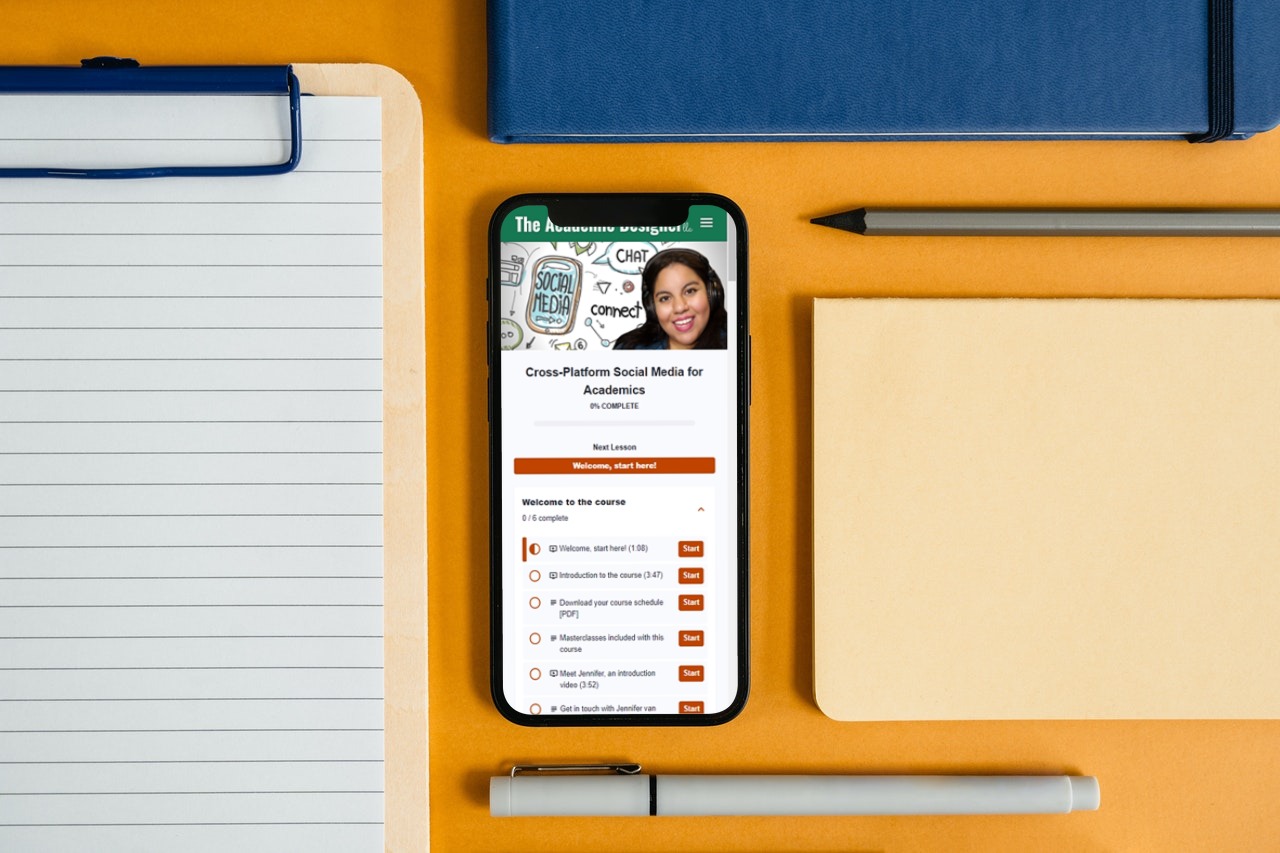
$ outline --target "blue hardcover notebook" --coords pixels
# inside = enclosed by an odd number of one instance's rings
[[[1241,138],[1280,123],[1280,4],[1270,0],[958,0],[770,0],[764,2],[647,0],[489,0],[489,134],[497,142],[1010,138]]]

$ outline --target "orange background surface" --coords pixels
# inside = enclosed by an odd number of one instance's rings
[[[497,146],[485,134],[485,32],[483,3],[391,0],[253,0],[7,0],[0,37],[6,64],[68,64],[99,54],[132,56],[146,63],[375,62],[406,75],[422,99],[425,119],[431,817],[432,847],[443,851],[719,850],[1254,850],[1280,847],[1280,721],[839,723],[824,718],[811,699],[811,298],[847,295],[1120,296],[1280,296],[1280,239],[1194,239],[860,238],[807,224],[809,217],[860,205],[1091,205],[1280,206],[1280,131],[1245,141],[1196,146],[1179,142],[861,143]],[[493,208],[510,194],[539,191],[696,190],[723,193],[738,202],[748,217],[751,253],[751,325],[755,348],[752,464],[751,699],[739,719],[716,729],[522,729],[499,718],[488,697],[486,393],[484,339],[485,226]],[[883,818],[491,819],[487,812],[487,779],[513,762],[637,760],[654,772],[1076,772],[1101,779],[1102,810],[1064,816]]]

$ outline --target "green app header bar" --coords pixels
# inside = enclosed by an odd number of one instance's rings
[[[547,243],[568,242],[628,241],[659,242],[723,242],[727,240],[727,213],[721,208],[710,205],[691,205],[688,220],[681,225],[668,227],[628,226],[599,226],[562,228],[549,221],[546,206],[531,205],[514,209],[502,223],[501,240],[505,242],[542,242]]]

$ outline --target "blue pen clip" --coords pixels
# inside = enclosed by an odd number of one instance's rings
[[[246,94],[287,94],[289,98],[291,137],[289,158],[283,162],[263,165],[200,166],[82,169],[58,168],[0,168],[0,178],[104,178],[259,176],[284,174],[295,169],[301,158],[302,139],[299,84],[291,66],[163,66],[141,67],[136,60],[110,57],[83,59],[80,67],[0,66],[0,93],[45,93]]]

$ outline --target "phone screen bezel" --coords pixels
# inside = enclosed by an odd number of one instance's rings
[[[649,193],[553,194],[529,193],[511,197],[498,206],[490,220],[488,237],[486,349],[489,368],[489,408],[490,692],[498,711],[510,721],[530,727],[582,726],[709,726],[722,724],[736,717],[745,705],[749,689],[748,587],[749,579],[748,520],[748,417],[750,401],[750,342],[748,324],[748,258],[746,221],[739,206],[723,196],[707,193]],[[556,224],[635,226],[682,224],[687,217],[689,204],[713,205],[723,209],[734,222],[736,234],[737,285],[735,318],[738,344],[735,361],[737,456],[737,688],[733,701],[724,710],[710,714],[626,714],[532,715],[515,710],[505,699],[503,683],[502,531],[501,526],[502,470],[511,460],[502,458],[500,345],[494,331],[500,324],[499,265],[502,223],[514,209],[528,205],[545,205]]]

